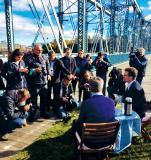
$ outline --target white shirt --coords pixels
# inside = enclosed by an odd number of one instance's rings
[[[130,83],[126,83],[126,90],[129,90],[130,87],[135,80],[131,81]]]
[[[91,94],[92,96],[99,95],[103,95],[102,92],[92,92]]]

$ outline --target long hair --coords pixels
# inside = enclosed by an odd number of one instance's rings
[[[20,49],[15,49],[12,53],[10,60],[13,62],[15,62],[15,57],[18,56],[23,56],[24,55],[23,52],[20,51]]]

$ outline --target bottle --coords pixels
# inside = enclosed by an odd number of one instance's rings
[[[124,113],[127,117],[128,116],[132,114],[132,98],[130,97],[126,97],[125,100],[125,104],[124,109],[125,109]]]

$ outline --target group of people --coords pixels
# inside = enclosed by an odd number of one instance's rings
[[[94,77],[89,81],[90,87],[89,89],[91,93],[91,97],[81,103],[80,112],[78,120],[74,123],[73,124],[73,130],[78,132],[81,136],[82,131],[83,123],[97,123],[110,122],[115,121],[115,111],[116,99],[115,95],[117,95],[123,97],[119,100],[123,103],[125,103],[127,97],[133,98],[132,99],[132,109],[139,115],[141,119],[145,116],[145,113],[147,110],[146,100],[144,90],[141,86],[141,84],[142,80],[145,75],[145,72],[147,64],[147,59],[144,55],[145,51],[144,48],[141,48],[136,51],[132,58],[131,52],[130,54],[130,58],[129,62],[130,66],[124,69],[124,74],[122,74],[122,69],[114,67],[113,68],[109,74],[109,78],[107,90],[108,92],[108,97],[104,96],[103,93],[103,88],[104,84],[103,78],[98,77]]]
[[[107,75],[108,69],[111,65],[107,55],[100,51],[93,62],[90,55],[85,56],[83,50],[80,50],[75,58],[71,57],[71,48],[65,48],[63,58],[57,59],[55,51],[50,51],[47,56],[43,54],[42,46],[39,44],[35,44],[32,52],[25,54],[18,49],[15,49],[7,63],[0,64],[0,79],[5,79],[6,85],[0,84],[0,90],[5,90],[2,97],[0,95],[0,138],[4,140],[4,135],[12,130],[12,129],[26,125],[26,120],[30,121],[34,121],[39,117],[46,118],[50,118],[50,114],[49,111],[51,106],[54,113],[66,122],[70,119],[69,111],[79,106],[79,103],[83,97],[83,101],[80,107],[79,125],[85,122],[106,122],[114,120],[114,105],[115,107],[114,98],[114,94],[118,94],[123,95],[123,103],[125,98],[126,97],[132,97],[133,103],[133,110],[137,112],[142,118],[144,115],[144,109],[143,107],[146,101],[145,98],[144,91],[140,85],[135,79],[137,75],[136,67],[125,68],[124,77],[120,69],[116,70],[115,68],[111,72],[107,90],[110,98],[105,97]],[[78,100],[74,99],[73,94],[75,93],[77,84],[78,84],[79,95]],[[142,62],[143,63],[144,69],[144,74],[146,65],[144,65],[144,61],[137,56],[137,60],[132,60],[139,63],[139,68]],[[96,77],[93,75],[92,70],[94,66],[96,69]],[[40,106],[38,103],[38,95],[40,98]],[[115,69],[118,74],[117,75],[113,74]],[[125,90],[125,81],[128,84]],[[113,79],[116,77],[118,81]]]

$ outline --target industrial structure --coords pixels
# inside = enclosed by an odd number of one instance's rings
[[[36,43],[38,36],[42,36],[43,40],[47,47],[47,38],[44,33],[44,29],[43,25],[46,21],[50,26],[51,31],[53,36],[57,43],[60,53],[63,53],[63,48],[67,46],[64,36],[64,31],[68,28],[64,27],[66,23],[71,24],[73,31],[73,44],[72,49],[74,46],[77,39],[77,50],[82,49],[87,52],[95,53],[97,49],[106,51],[112,54],[121,52],[126,53],[133,49],[139,47],[143,47],[150,52],[151,48],[150,44],[151,38],[151,22],[144,19],[142,12],[136,0],[73,0],[58,0],[58,7],[56,8],[53,4],[53,0],[41,0],[43,8],[43,15],[40,15],[34,2],[34,0],[27,0],[31,11],[37,24],[38,28],[37,33],[33,42]],[[5,0],[5,10],[6,18],[8,50],[11,51],[13,50],[14,40],[13,23],[12,14],[12,0]],[[89,32],[93,33],[91,40],[92,45],[89,49]],[[54,29],[56,26],[59,33],[59,37],[56,36]]]

